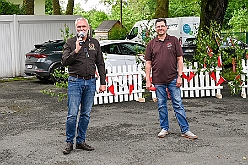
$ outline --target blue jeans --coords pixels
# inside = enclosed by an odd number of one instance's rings
[[[173,81],[168,84],[158,85],[155,84],[156,90],[156,95],[158,104],[158,108],[160,125],[161,129],[169,130],[168,112],[167,103],[167,96],[166,87],[167,87],[170,93],[172,104],[176,118],[180,127],[181,133],[184,133],[188,131],[189,130],[189,126],[187,121],[186,119],[186,115],[183,104],[182,105],[181,92],[180,88],[176,87],[176,79],[173,80]]]
[[[69,76],[68,81],[68,112],[66,124],[66,142],[69,142],[73,144],[73,141],[75,137],[76,132],[77,118],[78,112],[80,109],[80,115],[77,128],[77,132],[76,143],[80,143],[85,142],[86,136],[86,131],[90,120],[90,116],[92,105],[93,105],[96,88],[96,78],[90,79],[91,80],[86,80]]]

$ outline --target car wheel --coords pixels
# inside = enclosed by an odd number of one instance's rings
[[[62,74],[66,73],[65,72],[65,67],[61,64],[56,64],[56,66],[55,64],[51,70],[50,75],[51,80],[55,83],[55,82],[59,82],[64,81],[64,80],[63,76],[59,75],[58,76],[56,70],[60,72]]]
[[[49,79],[49,77],[43,77],[37,76],[35,77],[41,81],[48,81]]]

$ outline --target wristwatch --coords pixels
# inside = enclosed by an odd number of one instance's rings
[[[182,74],[177,75],[182,78]]]

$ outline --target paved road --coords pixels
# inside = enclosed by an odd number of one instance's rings
[[[92,111],[91,120],[88,131],[87,142],[96,149],[91,152],[79,150],[73,150],[71,154],[67,155],[62,155],[62,150],[65,144],[65,122],[67,113],[66,100],[59,102],[57,98],[42,94],[41,90],[50,89],[54,91],[58,90],[51,84],[42,83],[36,80],[28,80],[26,81],[21,81],[0,83],[0,165],[29,164],[90,165],[159,165],[167,164],[174,165],[230,165],[248,164],[248,123],[248,108],[247,99],[243,99],[238,96],[230,96],[228,89],[223,91],[223,99],[213,98],[215,97],[183,99],[189,123],[192,131],[199,136],[199,139],[194,141],[180,137],[180,132],[171,107],[171,103],[169,103],[170,133],[166,138],[162,139],[157,138],[157,134],[160,132],[156,103],[151,101],[144,103],[134,102],[136,101],[94,106]]]

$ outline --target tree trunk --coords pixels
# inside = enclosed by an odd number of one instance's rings
[[[25,9],[25,14],[28,15],[34,15],[34,0],[23,0],[23,4]]]
[[[60,7],[59,0],[53,0],[53,15],[61,15]]]
[[[68,3],[66,9],[66,15],[73,15],[74,1],[75,0],[68,0]]]
[[[156,9],[155,13],[154,18],[167,18],[169,13],[169,0],[157,0]]]
[[[210,26],[211,21],[213,21],[221,25],[222,25],[224,18],[224,17],[228,3],[228,0],[201,0],[201,9],[200,24],[200,28],[204,30],[205,28]]]

